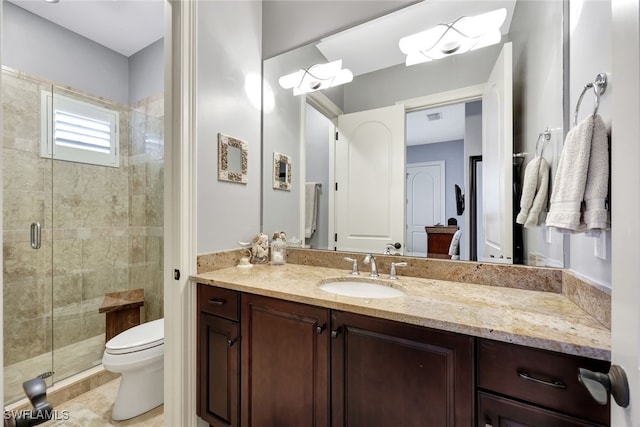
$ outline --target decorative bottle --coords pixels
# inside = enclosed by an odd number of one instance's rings
[[[271,265],[282,265],[286,263],[286,245],[281,238],[277,238],[271,242]]]

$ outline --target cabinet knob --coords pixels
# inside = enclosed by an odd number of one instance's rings
[[[238,338],[234,338],[236,339],[227,339],[227,343],[228,347],[231,347],[237,342]]]
[[[323,330],[324,332],[325,327],[324,323],[323,325],[320,325],[316,326],[316,333],[318,334],[322,334]]]
[[[578,379],[587,389],[596,402],[602,405],[606,405],[608,398],[608,394],[612,395],[618,405],[624,408],[629,407],[630,395],[628,382],[626,374],[623,368],[617,365],[611,365],[610,369],[608,374],[591,371],[583,368],[579,368]]]
[[[339,335],[340,334],[340,330],[338,329],[331,331],[331,337],[332,339],[336,339]]]

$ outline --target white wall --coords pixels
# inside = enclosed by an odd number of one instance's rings
[[[598,73],[612,71],[611,40],[612,27],[611,2],[607,0],[571,0],[570,5],[570,21],[571,25],[570,42],[570,96],[571,120],[579,96],[585,84],[593,81]],[[570,236],[570,263],[569,268],[606,286],[611,286],[611,232],[607,231],[602,241],[606,247],[606,260],[594,256],[595,238],[580,234]],[[607,124],[611,124],[611,92],[616,89],[623,90],[625,88],[615,88],[615,76],[610,76],[612,78],[605,94],[601,98],[599,113]],[[592,113],[594,96],[592,91],[585,95],[578,117],[578,121]],[[624,209],[623,202],[618,203],[612,202],[613,208]],[[622,223],[614,226],[623,227]]]
[[[126,57],[78,35],[3,0],[4,13],[2,25],[3,37],[3,65],[79,89],[126,104],[129,100],[128,61]]]
[[[261,51],[261,1],[205,1],[198,3],[197,120],[196,150],[197,164],[197,253],[202,254],[237,248],[236,241],[249,240],[260,231],[260,194],[261,134],[260,87],[250,94],[244,91],[246,79],[252,75],[260,81],[262,56]],[[248,181],[246,185],[217,180],[218,141],[216,136],[220,132],[248,142]]]
[[[563,23],[563,2],[556,1],[538,2],[527,1],[517,3],[514,13],[510,35],[513,43],[514,119],[514,152],[524,152],[528,153],[522,168],[523,174],[527,164],[534,158],[538,135],[547,128],[551,128],[551,139],[544,143],[543,155],[551,167],[551,181],[556,172],[564,138],[563,93],[563,45],[558,41],[562,39]],[[524,260],[526,264],[530,252],[545,258],[547,265],[563,266],[563,234],[540,227],[524,229]]]

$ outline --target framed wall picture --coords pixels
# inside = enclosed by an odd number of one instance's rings
[[[220,133],[218,135],[218,180],[244,184],[247,184],[248,160],[248,145],[245,141]]]
[[[281,190],[290,191],[291,187],[291,158],[284,154],[274,152],[273,175],[273,188]]]

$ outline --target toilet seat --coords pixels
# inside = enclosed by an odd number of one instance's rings
[[[124,331],[111,339],[106,344],[105,352],[112,355],[133,353],[149,349],[164,344],[164,318],[144,323]]]

